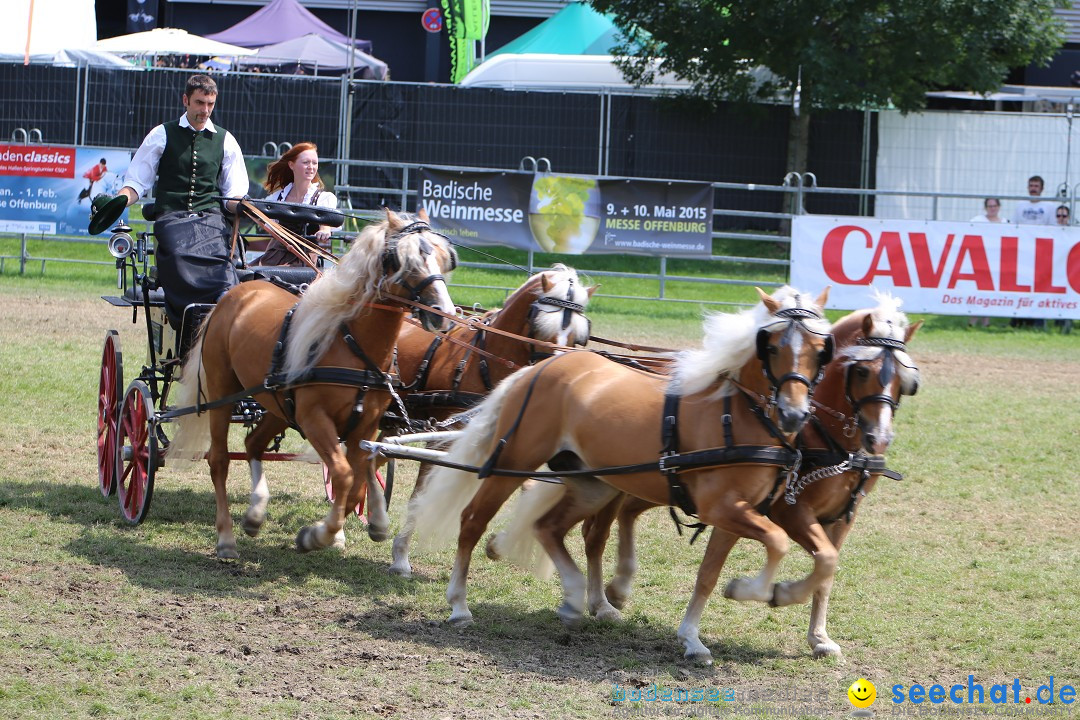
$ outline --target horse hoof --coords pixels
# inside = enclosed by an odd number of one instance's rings
[[[623,619],[621,614],[618,609],[610,605],[600,609],[593,613],[597,620],[615,623],[621,623]]]
[[[393,564],[389,566],[388,571],[390,574],[399,576],[405,578],[411,578],[412,576],[411,566],[407,563],[403,564]]]
[[[313,530],[310,526],[302,527],[298,533],[295,541],[297,550],[302,553],[306,553],[318,548],[313,542]]]
[[[498,534],[492,533],[488,538],[485,547],[486,556],[491,560],[498,561],[502,560],[502,555],[498,549]]]
[[[453,614],[447,619],[450,625],[456,628],[465,628],[471,626],[474,621],[471,612],[467,612],[464,614]]]
[[[724,597],[730,599],[742,602],[747,602],[760,599],[764,601],[770,601],[772,598],[771,593],[769,598],[759,598],[752,596],[751,590],[752,584],[750,580],[746,578],[733,578],[726,586],[723,593]]]
[[[841,648],[835,642],[829,641],[820,643],[813,648],[813,656],[814,660],[821,659],[831,658],[842,659],[842,653]]]
[[[581,626],[583,619],[583,614],[579,611],[575,610],[564,604],[557,611],[557,615],[564,626],[569,629],[574,629]]]
[[[373,525],[369,525],[367,529],[369,537],[373,542],[382,542],[390,538],[389,527],[377,527]]]
[[[608,601],[614,608],[623,609],[629,597],[629,593],[624,593],[610,585],[605,587],[605,595]]]
[[[253,538],[258,535],[265,520],[265,518],[257,522],[253,519],[246,515],[242,519],[241,526],[246,535]]]
[[[684,656],[685,659],[690,661],[697,665],[704,666],[711,666],[713,663],[713,657],[708,651],[702,652],[688,652]]]
[[[239,558],[239,555],[237,550],[235,544],[227,544],[223,545],[218,545],[216,549],[216,555],[219,560],[235,560]]]

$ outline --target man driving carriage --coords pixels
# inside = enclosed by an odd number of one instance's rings
[[[184,308],[191,303],[213,303],[237,281],[228,227],[216,196],[239,198],[247,194],[249,181],[241,149],[233,135],[210,120],[218,95],[216,81],[204,74],[189,77],[182,97],[185,113],[178,119],[154,127],[146,136],[130,163],[120,194],[111,198],[103,196],[94,199],[89,232],[96,234],[110,227],[126,208],[154,187],[155,211],[154,231],[159,285],[165,290],[169,322],[179,329]],[[227,209],[235,210],[235,201]]]

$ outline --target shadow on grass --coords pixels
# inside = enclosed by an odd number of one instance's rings
[[[504,671],[538,673],[556,680],[569,676],[588,681],[602,681],[618,671],[628,674],[654,677],[663,670],[689,678],[710,678],[722,672],[722,666],[733,664],[756,664],[781,656],[777,650],[757,646],[731,638],[701,637],[714,655],[715,666],[703,667],[682,659],[683,647],[676,635],[676,627],[658,624],[631,611],[621,623],[603,622],[587,617],[578,628],[568,629],[560,621],[553,610],[526,611],[512,607],[513,599],[509,597],[506,605],[481,602],[471,605],[476,623],[468,628],[457,628],[441,621],[406,619],[415,614],[411,608],[399,607],[359,614],[345,613],[336,619],[340,628],[387,641],[425,644],[437,651],[474,651],[479,649]],[[684,598],[672,600],[682,605]]]
[[[140,526],[128,528],[119,515],[115,498],[103,498],[96,487],[51,483],[12,483],[0,487],[0,507],[26,509],[81,528],[81,532],[66,541],[63,549],[95,566],[120,571],[127,582],[167,597],[225,599],[294,606],[336,625],[343,636],[357,635],[357,642],[347,642],[346,655],[366,652],[363,637],[427,645],[435,652],[480,650],[504,671],[528,671],[560,678],[570,676],[600,682],[616,671],[656,675],[656,667],[682,667],[681,674],[705,678],[715,676],[714,668],[699,668],[684,661],[674,625],[659,624],[631,611],[622,625],[586,619],[578,629],[566,630],[552,609],[526,610],[514,606],[514,597],[503,603],[479,602],[473,605],[477,625],[464,629],[457,628],[434,617],[423,586],[440,581],[436,577],[420,575],[407,579],[388,574],[389,543],[382,545],[379,552],[386,560],[373,560],[351,550],[344,558],[334,550],[301,554],[293,548],[291,530],[320,515],[326,506],[320,502],[283,495],[273,499],[265,536],[250,540],[237,529],[241,559],[225,563],[214,558],[214,507],[212,493],[168,488],[156,490],[150,517]],[[703,637],[719,663],[759,663],[779,653],[730,638],[710,638]],[[355,517],[346,527],[352,530],[351,544],[371,541],[359,537]],[[282,601],[281,588],[289,587],[291,598]],[[682,606],[685,597],[671,600]]]
[[[121,517],[115,497],[104,498],[96,487],[53,483],[10,483],[0,487],[0,507],[25,508],[63,522],[84,526],[80,535],[67,543],[64,549],[98,566],[118,568],[130,582],[155,591],[238,597],[265,598],[268,590],[283,583],[300,586],[312,582],[332,584],[335,595],[368,596],[412,593],[418,582],[389,575],[389,543],[385,544],[386,562],[374,561],[352,552],[345,556],[331,549],[304,554],[295,551],[294,538],[298,528],[322,518],[328,505],[282,493],[272,499],[269,518],[258,538],[248,538],[237,524],[234,529],[241,558],[230,563],[216,560],[215,506],[212,493],[183,489],[155,488],[149,515],[145,523],[131,528]],[[353,543],[370,542],[354,515],[345,525]],[[247,505],[234,502],[231,509],[235,521]]]

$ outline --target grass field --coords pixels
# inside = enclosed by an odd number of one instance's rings
[[[160,470],[148,521],[135,529],[123,525],[115,502],[97,491],[94,427],[101,343],[108,328],[120,329],[127,380],[145,355],[145,329],[96,297],[111,293],[112,269],[50,264],[45,277],[0,276],[0,714],[4,718],[596,718],[665,713],[673,717],[839,717],[851,714],[845,688],[862,676],[877,685],[876,714],[1009,715],[1077,714],[1059,692],[1080,683],[1080,545],[1075,525],[1080,509],[1076,470],[1080,336],[1008,329],[1000,319],[990,330],[969,330],[964,319],[931,317],[911,348],[924,376],[919,395],[904,402],[889,463],[907,476],[903,483],[883,482],[867,499],[843,552],[831,606],[830,633],[846,652],[842,661],[813,661],[805,643],[808,609],[736,604],[714,595],[702,621],[702,638],[717,659],[710,669],[684,663],[675,635],[703,548],[677,536],[666,514],[655,511],[642,518],[639,580],[621,626],[590,621],[571,633],[556,621],[559,586],[477,557],[469,594],[477,625],[460,631],[445,624],[450,552],[414,556],[414,579],[388,576],[389,544],[374,544],[353,527],[347,551],[300,555],[291,548],[296,530],[325,513],[319,469],[311,465],[277,464],[268,469],[273,496],[268,524],[258,539],[239,538],[241,560],[225,564],[214,559],[213,498],[207,471]],[[701,307],[599,300],[590,311],[595,333],[608,337],[689,347],[699,339]],[[891,703],[893,685],[967,686],[969,675],[986,690],[985,705]],[[613,685],[623,688],[730,689],[732,699],[709,703],[612,703]],[[759,546],[739,543],[720,580],[756,572],[764,556]],[[394,527],[401,521],[413,471],[403,462],[390,512]],[[234,462],[231,489],[235,516],[242,512],[249,491],[246,468]],[[786,579],[808,572],[810,561],[795,547],[781,570]],[[455,300],[493,304],[491,292],[456,290]],[[1045,707],[1034,694],[1053,677],[1058,703]],[[1009,684],[1008,706],[990,703],[994,684]],[[716,291],[733,300],[750,302],[753,291],[736,287]],[[486,284],[487,274],[477,273],[457,281]],[[1014,679],[1020,683],[1019,703],[1011,703]]]

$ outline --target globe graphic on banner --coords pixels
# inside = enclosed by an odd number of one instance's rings
[[[598,184],[594,178],[547,174],[539,174],[534,178],[529,201],[529,223],[534,238],[541,249],[546,252],[570,254],[582,254],[589,248],[597,234],[600,224],[600,201]]]

